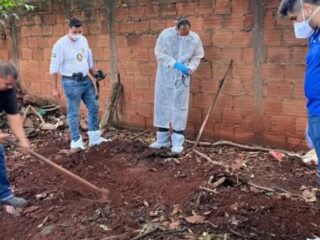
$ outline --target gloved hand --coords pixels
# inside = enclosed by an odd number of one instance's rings
[[[174,66],[174,69],[176,69],[180,71],[185,75],[188,76],[190,75],[189,70],[190,72],[189,67],[188,69],[185,65],[178,62],[176,62]]]
[[[102,70],[98,70],[95,75],[96,76],[94,76],[97,81],[101,81],[101,80],[105,79],[106,75]]]

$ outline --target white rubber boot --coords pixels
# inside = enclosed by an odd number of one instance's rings
[[[185,139],[184,135],[176,133],[173,133],[171,136],[172,145],[171,152],[175,154],[181,154],[184,149],[183,145],[185,140]]]
[[[80,139],[76,141],[73,141],[72,139],[71,144],[70,146],[72,150],[74,150],[79,149],[84,150],[85,148],[82,138],[81,136]]]
[[[157,137],[156,142],[152,143],[149,147],[155,149],[167,148],[171,146],[170,137],[170,132],[168,131],[164,132],[158,131],[156,135],[157,135]]]
[[[89,139],[89,147],[90,147],[94,146],[99,145],[104,142],[109,142],[112,140],[110,139],[106,139],[102,137],[101,136],[101,131],[99,130],[95,131],[88,131]]]

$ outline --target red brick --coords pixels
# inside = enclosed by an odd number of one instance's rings
[[[21,37],[24,37],[31,36],[32,32],[32,28],[27,26],[22,26],[21,29]]]
[[[243,62],[252,62],[250,63],[254,62],[254,52],[253,48],[245,47],[247,48],[243,48],[242,51],[242,58]]]
[[[304,100],[288,99],[283,101],[283,111],[285,115],[299,117],[305,117],[306,115],[306,108],[305,110],[306,101]]]
[[[133,115],[130,115],[130,125],[134,126],[135,127],[140,127],[145,128],[146,124],[146,120],[145,117],[141,116],[137,114]]]
[[[123,62],[132,60],[132,56],[131,49],[129,48],[119,48],[121,47],[117,48],[117,52],[119,61]]]
[[[284,37],[283,41],[285,45],[290,46],[294,46],[292,45],[299,46],[306,46],[306,41],[304,40],[298,39],[295,37],[293,29],[289,29],[291,30],[285,30],[284,33]]]
[[[142,39],[143,43],[143,46],[148,47],[155,47],[157,38],[157,35],[155,34],[144,34],[142,38],[143,40]]]
[[[61,36],[67,32],[67,28],[65,24],[57,24],[53,26],[53,35],[57,36]]]
[[[141,47],[143,46],[142,37],[141,35],[128,35],[127,38],[127,46],[130,47]]]
[[[269,47],[267,51],[267,58],[269,62],[274,62],[285,63],[289,61],[291,57],[290,54],[290,49],[287,48]]]
[[[42,26],[42,35],[45,36],[49,36],[53,34],[53,30],[52,26],[44,26],[46,25]]]
[[[251,1],[249,0],[233,0],[232,3],[232,12],[234,13],[241,12],[245,12],[245,13],[249,11],[249,9]]]
[[[129,17],[136,18],[140,18],[144,17],[144,11],[145,13],[144,7],[140,6],[131,6],[128,8],[129,12]]]
[[[159,4],[158,4],[155,2],[151,2],[151,4],[148,4],[145,8],[144,16],[145,15],[147,17],[156,17],[160,16],[160,8]]]
[[[304,47],[294,47],[293,49],[293,53],[292,62],[297,63],[299,63],[304,64],[305,62],[305,58],[307,49]]]
[[[234,108],[237,110],[253,110],[255,106],[254,102],[254,98],[253,97],[245,96],[234,97]]]
[[[293,86],[292,82],[287,82],[281,81],[279,82],[275,81],[273,82],[267,82],[265,86],[264,93],[265,96],[272,97],[285,97],[289,98],[291,94],[293,87]]]
[[[263,104],[263,111],[268,115],[280,115],[283,111],[283,106],[280,100],[276,98],[274,98],[268,97],[264,99]]]
[[[219,126],[215,126],[214,132],[214,136],[216,139],[223,140],[227,140],[234,141],[234,129],[231,127],[225,127],[221,126],[217,125]]]
[[[37,49],[33,49],[32,52],[32,58],[35,60],[43,60],[43,58],[44,54],[42,49],[36,48]]]
[[[52,88],[51,83],[41,83],[40,87],[41,91],[41,94],[46,95],[52,95]]]
[[[195,4],[192,2],[177,2],[176,7],[177,11],[177,15],[180,16],[185,16],[194,15],[195,13]]]
[[[106,35],[98,35],[100,36],[96,36],[97,40],[96,46],[99,47],[108,47],[109,45],[109,37]]]
[[[135,75],[135,84],[134,84],[136,89],[148,89],[150,87],[149,80],[149,76],[147,75]]]
[[[29,48],[22,48],[21,51],[20,55],[22,59],[32,59],[32,50]]]
[[[267,28],[264,32],[264,42],[269,46],[280,46],[282,39],[282,32],[278,30],[268,29]]]
[[[31,29],[31,31],[29,35],[28,33],[28,37],[31,33],[32,36],[40,36],[42,34],[42,30],[40,26],[33,26]]]
[[[141,103],[136,105],[136,113],[140,115],[140,116],[147,117],[151,117],[149,118],[153,117],[153,108],[152,104],[148,103]]]
[[[294,131],[295,125],[295,120],[293,117],[283,116],[273,116],[271,117],[272,131],[275,132],[287,133],[291,133]]]
[[[237,142],[247,144],[253,143],[254,141],[255,133],[251,130],[245,129],[235,128],[234,134],[234,138]]]
[[[284,79],[285,67],[286,66],[278,64],[274,64],[268,63],[270,64],[264,64],[260,65],[263,67],[261,69],[262,73],[262,77],[267,80],[269,81],[272,80],[282,81]]]
[[[288,81],[303,81],[304,77],[305,69],[305,65],[299,64],[301,65],[295,64],[285,65],[285,79]]]
[[[195,13],[198,15],[208,14],[213,13],[214,5],[213,1],[211,0],[201,0],[203,1],[199,1],[197,5],[195,7]]]
[[[226,14],[231,13],[231,1],[229,0],[216,0],[215,5],[215,13],[218,14]]]
[[[132,54],[133,60],[141,62],[148,62],[149,60],[149,53],[148,49],[134,49],[132,52]]]
[[[210,15],[206,16],[203,16],[203,29],[206,30],[218,30],[222,29],[222,16],[218,15]]]
[[[215,32],[212,37],[212,39],[213,45],[224,46],[230,46],[232,42],[233,38],[233,34],[232,31],[226,30],[222,30]]]
[[[252,33],[250,32],[238,31],[234,31],[233,34],[233,46],[243,47],[247,47],[251,45],[252,37]]]
[[[52,53],[52,49],[50,48],[44,48],[43,51],[43,59],[46,60],[50,60],[51,58]]]
[[[31,47],[32,49],[32,47],[37,48],[38,46],[38,44],[37,37],[28,37],[27,40],[27,47]]]
[[[150,21],[147,19],[143,20],[140,20],[135,22],[134,24],[134,28],[136,32],[148,32],[150,29]]]
[[[299,134],[304,134],[305,132],[306,127],[307,123],[307,122],[306,118],[296,118],[295,121],[295,128],[296,132],[301,133]]]
[[[188,20],[189,20],[191,25],[191,29],[196,32],[203,30],[203,21],[202,17],[197,17],[191,16],[193,17],[189,17]]]
[[[119,7],[115,9],[115,13],[116,21],[120,21],[128,19],[129,13],[128,8],[126,7],[120,7],[122,6]]]
[[[195,71],[194,75],[195,77],[199,76],[201,78],[212,78],[212,68],[211,63],[207,62],[201,62],[197,70]]]
[[[166,21],[166,19],[151,19],[150,22],[150,29],[155,32],[164,30],[167,26]]]
[[[0,49],[0,59],[5,60],[9,60],[9,53],[7,49]]]

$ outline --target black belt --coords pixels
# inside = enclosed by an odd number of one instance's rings
[[[62,75],[62,79],[65,79],[79,81],[83,81],[89,79],[89,77],[88,76],[78,77],[70,76],[66,76]]]

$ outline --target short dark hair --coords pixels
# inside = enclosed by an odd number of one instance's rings
[[[75,27],[77,28],[82,26],[82,23],[79,19],[75,18],[71,18],[69,21],[69,26],[70,28]]]
[[[13,64],[8,62],[3,61],[1,62],[0,63],[0,77],[3,78],[8,78],[6,77],[11,76],[16,80],[18,79],[18,73],[17,69]]]
[[[183,26],[187,26],[191,27],[191,23],[190,22],[187,18],[182,17],[177,19],[177,24],[176,22],[177,29],[181,29],[179,28]]]
[[[289,13],[293,13],[301,9],[301,7],[300,0],[282,0],[279,7],[279,14],[282,16],[287,16],[288,14]],[[320,5],[320,0],[302,0],[302,3],[307,3],[316,5]]]

